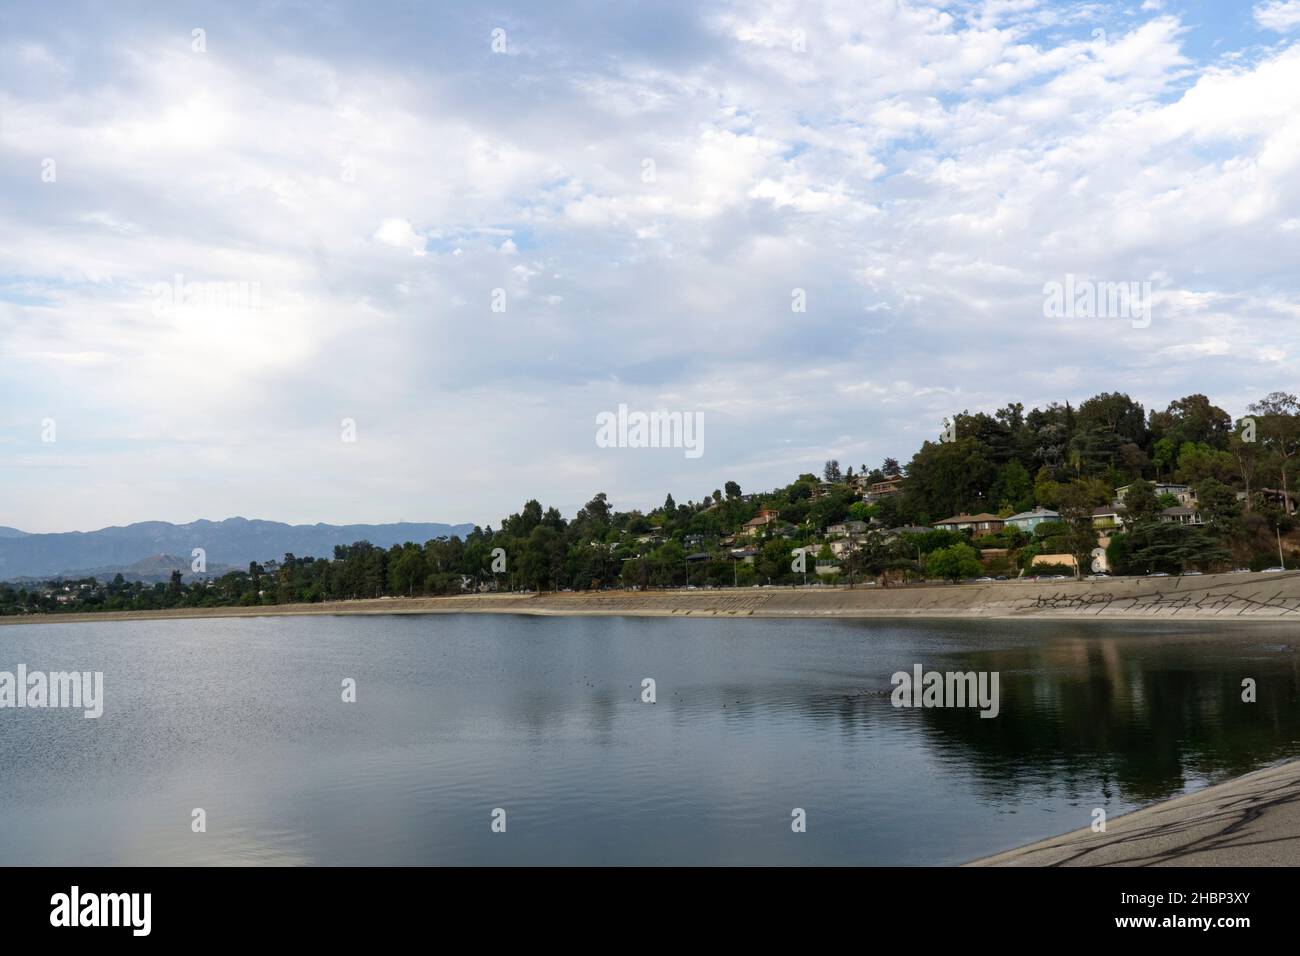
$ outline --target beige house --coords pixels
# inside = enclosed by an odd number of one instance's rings
[[[1121,505],[1114,504],[1093,508],[1092,521],[1094,528],[1101,530],[1110,530],[1119,529],[1124,526],[1124,511]]]
[[[996,515],[985,513],[974,515],[963,514],[933,524],[935,528],[956,531],[970,530],[974,536],[980,536],[996,533],[1002,530],[1005,524],[1004,519]]]
[[[759,534],[765,529],[777,523],[779,519],[778,511],[771,509],[762,509],[757,517],[747,522],[743,525],[740,533],[749,536],[755,536]]]

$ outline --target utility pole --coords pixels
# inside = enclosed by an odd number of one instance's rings
[[[1279,554],[1280,567],[1285,571],[1285,561],[1283,553],[1282,544],[1280,538],[1280,524],[1274,527],[1277,534],[1277,538]]]

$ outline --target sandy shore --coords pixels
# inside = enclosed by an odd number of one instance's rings
[[[1108,821],[1105,834],[1085,828],[973,862],[969,866],[1300,866],[1300,759],[1272,767]]]
[[[111,612],[0,617],[0,624],[322,614],[516,613],[550,615],[601,615],[703,617],[852,618],[963,617],[1092,619],[1206,619],[1279,621],[1300,619],[1300,572],[1149,578],[1118,578],[1099,581],[1005,582],[877,588],[766,588],[681,591],[612,591],[548,594],[490,594],[435,598],[397,598],[241,608],[206,608],[140,612]]]

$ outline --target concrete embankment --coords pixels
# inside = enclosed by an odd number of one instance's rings
[[[933,617],[1159,619],[1300,620],[1300,572],[1147,578],[1118,578],[1096,581],[997,582],[879,588],[765,588],[675,591],[612,591],[548,594],[488,594],[438,598],[382,599],[244,608],[183,609],[145,612],[113,612],[0,617],[0,623],[94,620],[256,616],[282,614],[507,613],[558,615],[618,615],[694,617],[775,617],[882,618]]]
[[[974,866],[1294,866],[1300,863],[1300,760],[1262,770],[1110,820],[1104,833],[1085,828],[967,864]]]

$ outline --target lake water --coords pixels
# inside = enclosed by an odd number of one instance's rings
[[[0,627],[0,669],[103,671],[105,712],[97,721],[68,710],[0,709],[0,864],[952,864],[1089,824],[1096,806],[1112,815],[1300,753],[1300,629],[1225,623],[902,622],[718,620],[431,615],[74,623]],[[919,663],[927,669],[999,672],[1000,714],[983,720],[976,710],[894,708],[889,676]],[[1241,702],[1241,681],[1256,680],[1258,703]],[[807,832],[791,832],[792,809],[806,810]],[[356,680],[357,702],[342,702],[342,679]],[[205,810],[207,832],[191,832],[192,809]],[[657,703],[642,703],[642,681],[656,681]],[[491,832],[495,808],[505,809],[506,833]]]

